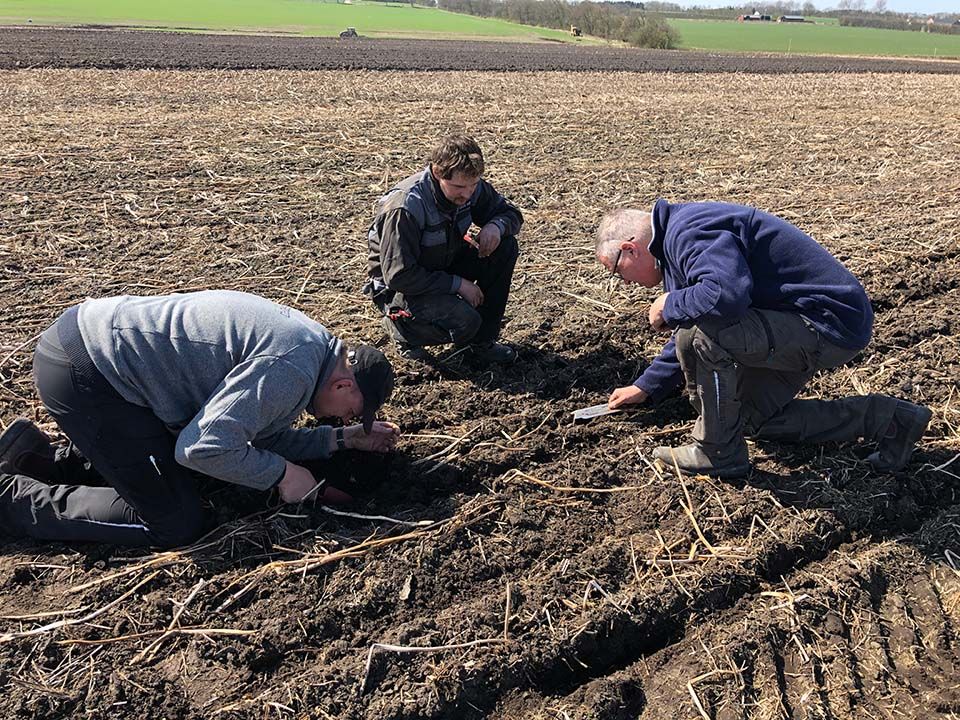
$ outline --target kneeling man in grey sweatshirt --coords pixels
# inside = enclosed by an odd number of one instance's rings
[[[375,414],[393,389],[393,371],[384,355],[371,346],[360,346],[350,354],[338,338],[298,311],[250,294],[220,290],[152,297],[125,296],[90,300],[69,309],[41,336],[34,357],[34,377],[42,402],[72,443],[57,450],[34,424],[19,418],[0,437],[0,522],[7,533],[46,539],[166,547],[184,545],[200,536],[207,524],[194,473],[261,490],[276,487],[285,503],[323,495],[310,471],[296,463],[329,457],[337,448],[387,452],[394,448],[400,429],[392,423],[375,421]],[[341,418],[344,427],[290,428],[305,410],[317,418]]]

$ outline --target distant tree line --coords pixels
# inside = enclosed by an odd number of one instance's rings
[[[574,25],[584,34],[625,42],[634,46],[667,49],[676,47],[679,40],[678,32],[661,16],[647,12],[644,3],[625,0],[618,2],[593,2],[589,0],[573,3],[562,0],[438,0],[437,6],[448,11],[502,19],[523,24],[568,30]]]
[[[646,10],[671,17],[681,17],[695,19],[735,18],[739,15],[751,15],[754,11],[774,17],[782,15],[809,15],[820,14],[812,2],[794,2],[780,0],[776,2],[764,2],[744,4],[738,6],[733,4],[720,8],[702,8],[697,6],[686,8],[676,3],[651,1],[645,3]]]
[[[917,30],[917,19],[922,17],[925,21],[928,15],[920,13],[895,13],[887,11],[887,0],[839,0],[835,8],[827,10],[818,10],[811,1],[785,0],[770,2],[744,3],[739,5],[732,4],[723,8],[685,7],[673,2],[659,2],[652,0],[645,3],[646,9],[669,17],[700,18],[731,18],[756,12],[776,18],[781,15],[795,15],[829,17],[837,18],[842,24],[896,29]],[[950,32],[942,28],[960,18],[960,13],[938,13],[937,32]],[[912,16],[913,22],[908,21]]]
[[[907,16],[890,13],[882,14],[840,15],[839,24],[843,26],[856,27],[867,27],[898,30],[930,32],[945,34],[960,34],[960,26],[952,25],[948,22],[940,22],[928,23],[924,20],[911,19]]]

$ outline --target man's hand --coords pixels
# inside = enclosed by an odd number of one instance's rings
[[[348,448],[366,451],[385,453],[393,451],[400,434],[400,427],[392,422],[374,421],[369,435],[364,433],[363,426],[359,424],[344,428],[344,442]]]
[[[649,396],[646,391],[634,385],[629,385],[614,390],[608,399],[608,408],[615,409],[627,405],[643,403]]]
[[[461,283],[457,293],[474,308],[478,307],[483,303],[484,299],[483,293],[479,287],[473,282],[465,278],[461,278]]]
[[[657,298],[651,305],[648,314],[650,326],[657,332],[663,332],[671,330],[663,318],[663,312],[666,301],[668,297],[669,293],[664,293]]]
[[[500,243],[502,234],[500,227],[496,224],[491,222],[486,224],[480,231],[476,238],[478,250],[478,257],[485,258],[492,254],[498,247]]]
[[[286,503],[296,503],[301,501],[317,484],[311,472],[303,467],[287,461],[285,473],[278,486],[281,499]]]

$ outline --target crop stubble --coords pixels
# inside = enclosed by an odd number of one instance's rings
[[[2,417],[29,414],[53,429],[31,391],[29,341],[65,308],[87,296],[225,287],[255,292],[302,309],[350,341],[382,341],[375,313],[358,291],[364,275],[364,235],[373,201],[386,187],[417,168],[434,138],[453,129],[474,133],[486,150],[490,179],[521,206],[527,218],[505,335],[520,348],[521,361],[501,372],[455,358],[438,372],[398,362],[398,388],[386,411],[407,433],[392,461],[340,457],[329,475],[360,497],[356,513],[438,523],[420,527],[330,515],[315,507],[263,510],[263,496],[210,485],[212,512],[225,524],[192,550],[153,555],[8,541],[0,565],[2,630],[14,634],[63,620],[62,626],[0,643],[5,708],[9,717],[263,717],[701,718],[955,716],[960,710],[960,535],[956,484],[959,270],[956,160],[960,121],[943,111],[956,95],[957,80],[943,75],[713,75],[589,73],[205,72],[34,70],[3,74],[0,194]],[[681,480],[648,465],[652,446],[682,440],[693,419],[683,401],[574,427],[569,413],[629,381],[660,346],[643,321],[654,292],[609,285],[592,261],[592,232],[604,207],[628,203],[647,205],[656,197],[745,201],[779,213],[814,234],[864,281],[877,309],[876,338],[857,363],[816,379],[811,395],[890,392],[931,405],[935,418],[913,465],[900,476],[873,476],[856,447],[754,446],[757,471],[745,483]],[[374,642],[405,647],[466,646],[429,652],[369,651]]]

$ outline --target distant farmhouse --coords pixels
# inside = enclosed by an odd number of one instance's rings
[[[737,20],[741,22],[760,21],[764,21],[768,22],[772,21],[771,15],[762,14],[755,10],[752,14],[746,15],[742,15],[738,16]]]
[[[737,20],[741,22],[771,22],[773,19],[771,15],[766,14],[762,14],[758,11],[754,10],[752,14],[739,15]],[[810,22],[802,16],[796,15],[781,15],[775,20],[779,23],[805,23]]]

